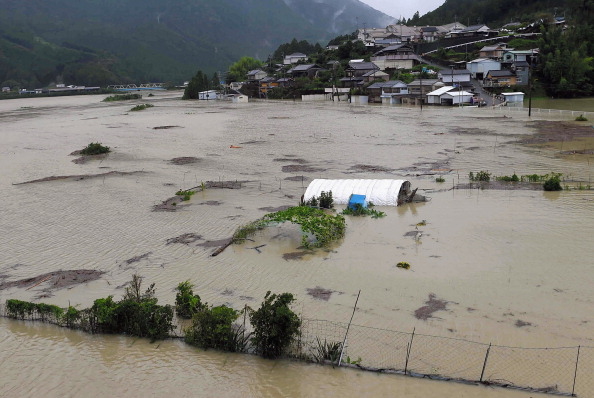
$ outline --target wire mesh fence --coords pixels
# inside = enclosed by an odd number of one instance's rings
[[[560,395],[572,396],[594,397],[594,380],[590,377],[594,371],[594,347],[527,348],[502,346],[475,342],[467,340],[396,331],[356,325],[351,325],[347,335],[347,324],[331,321],[303,319],[300,345],[302,357],[319,358],[320,341],[342,343],[346,337],[346,341],[342,363],[351,364],[363,369],[404,374],[420,377],[468,382],[481,382],[485,384]]]
[[[572,118],[574,117],[583,116],[590,120],[594,117],[594,112],[588,111],[565,110],[557,109],[530,108],[531,114],[558,116]],[[494,107],[486,107],[482,109],[489,110],[511,112],[523,112],[528,113],[530,109],[525,107],[519,106],[498,106]]]
[[[586,397],[594,397],[594,347],[586,346],[547,348],[529,348],[494,345],[453,338],[426,335],[414,332],[406,332],[356,325],[332,321],[304,318],[302,322],[299,339],[288,355],[295,358],[328,363],[353,366],[366,370],[403,374],[411,376],[485,384],[559,395]],[[34,311],[19,319],[55,324],[59,326],[85,330],[84,325],[70,324],[52,314],[44,314]],[[183,338],[184,322],[176,322],[170,337]],[[0,303],[0,317],[15,317],[7,313],[5,305]],[[247,335],[253,330],[248,321],[245,325]],[[332,346],[335,354],[330,357],[327,348]]]

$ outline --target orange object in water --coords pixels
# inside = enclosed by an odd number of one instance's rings
[[[243,147],[239,146],[231,145],[230,148],[241,148]]]

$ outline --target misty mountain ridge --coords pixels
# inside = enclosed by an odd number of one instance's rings
[[[359,25],[384,26],[393,23],[394,19],[357,0],[169,0],[101,0],[0,0],[0,84],[13,85],[17,82],[30,88],[43,86],[53,82],[63,81],[69,84],[104,85],[111,83],[128,82],[173,81],[177,83],[190,78],[199,69],[209,73],[226,70],[228,66],[242,56],[250,56],[264,60],[280,45],[295,39],[324,43],[335,36],[355,31]]]

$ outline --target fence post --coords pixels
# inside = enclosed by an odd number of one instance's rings
[[[353,310],[353,312],[346,331],[341,350],[341,353],[338,362],[338,366],[340,367],[342,360],[349,330],[356,310],[357,305],[361,290],[359,290]]]
[[[491,343],[490,342],[488,349],[487,349],[481,374],[480,379],[479,381],[482,382],[488,359],[491,347]]]
[[[408,364],[411,350],[415,332],[416,328],[413,328],[413,332],[412,333],[410,342],[407,345],[406,359],[404,372],[406,376]]]
[[[575,368],[573,384],[572,391],[572,396],[575,396],[575,387],[577,374],[578,368],[579,359],[580,351],[580,346],[578,346],[576,361]]]

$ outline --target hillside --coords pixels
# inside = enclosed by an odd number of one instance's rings
[[[357,22],[380,26],[390,24],[391,18],[356,0],[172,0],[165,2],[161,0],[32,0],[0,0],[0,83],[11,86],[17,83],[23,87],[34,88],[62,80],[68,84],[97,85],[122,82],[171,81],[177,83],[190,78],[199,68],[211,74],[218,70],[225,70],[232,62],[245,55],[265,60],[280,44],[298,38],[322,43],[329,38],[356,30]]]
[[[560,15],[564,15],[566,0],[446,0],[443,5],[417,19],[413,18],[411,22],[416,25],[439,25],[452,22],[456,20],[464,24],[469,25],[480,23],[486,24],[491,27],[496,28],[510,22],[531,22],[546,15]]]

